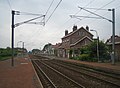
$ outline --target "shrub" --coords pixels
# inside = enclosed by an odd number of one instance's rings
[[[70,59],[74,59],[72,56],[73,50],[71,48],[69,51],[69,57]]]
[[[77,56],[73,57],[70,57],[70,59],[77,60],[79,60],[79,57]]]
[[[75,57],[71,57],[70,59],[77,60],[86,61],[90,61],[95,62],[99,60],[96,58],[91,58],[89,54],[82,54],[80,55]]]
[[[92,58],[88,61],[97,62],[99,60],[96,58]]]
[[[79,56],[79,60],[86,61],[88,61],[90,58],[89,54],[82,54]]]
[[[70,57],[70,59],[74,59],[74,57]]]

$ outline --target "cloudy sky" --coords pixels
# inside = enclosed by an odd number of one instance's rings
[[[97,17],[97,16],[90,14],[90,13],[79,9],[78,6],[83,7],[88,10],[100,15],[111,20],[112,20],[112,11],[102,10],[100,9],[110,9],[115,8],[115,20],[116,24],[115,25],[116,30],[116,35],[120,35],[120,0],[0,0],[0,48],[11,47],[11,10],[20,11],[20,15],[15,15],[15,24],[18,23],[23,22],[32,18],[38,17],[36,14],[46,15],[45,18],[46,23],[45,26],[33,24],[23,24],[15,28],[15,47],[19,47],[23,46],[18,42],[21,41],[25,42],[25,48],[27,48],[29,50],[34,49],[32,48],[42,49],[45,44],[50,43],[55,44],[62,41],[61,40],[61,39],[64,35],[64,31],[67,30],[71,33],[73,25],[77,25],[79,29],[81,26],[85,27],[88,25],[90,29],[93,29],[97,31],[99,36],[100,36],[100,40],[104,40],[104,41],[109,38],[112,34],[112,23],[108,21],[103,19],[83,18],[78,18],[80,19],[74,18],[70,18],[70,15],[85,16],[93,17]],[[41,22],[41,21],[43,18],[42,17],[38,19],[33,21],[34,22]],[[91,32],[94,36],[95,38],[96,36],[95,32]],[[98,8],[96,9],[87,9],[89,8]],[[31,15],[28,15],[28,13],[31,13]]]

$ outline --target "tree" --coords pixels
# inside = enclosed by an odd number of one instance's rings
[[[104,42],[100,41],[99,44],[99,53],[100,59],[107,59],[109,55],[108,52],[108,48],[106,44]],[[97,58],[97,42],[95,41],[91,43],[88,47],[89,52],[91,57]]]
[[[49,46],[53,45],[50,43],[49,43],[45,45],[43,49],[43,51],[44,51],[49,48]]]

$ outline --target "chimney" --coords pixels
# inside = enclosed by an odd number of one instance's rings
[[[73,27],[73,31],[77,30],[77,25],[74,25]]]
[[[86,30],[89,31],[89,27],[87,26],[86,25]]]
[[[65,37],[68,33],[68,30],[65,30]]]

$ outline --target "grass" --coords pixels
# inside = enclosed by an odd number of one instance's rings
[[[7,60],[11,58],[11,56],[6,56],[4,57],[0,56],[0,61],[2,61]]]

